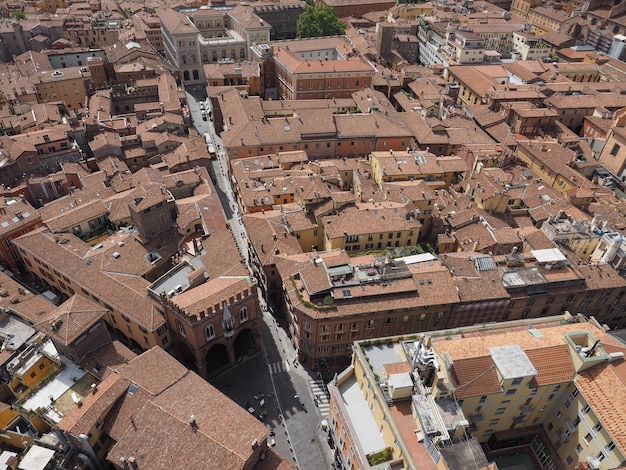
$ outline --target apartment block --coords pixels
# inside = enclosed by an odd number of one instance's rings
[[[87,66],[80,67],[70,67],[60,70],[55,70],[51,72],[45,71],[41,71],[30,77],[29,79],[36,89],[37,97],[39,103],[44,103],[64,101],[68,108],[80,109],[85,107],[87,96],[88,96],[89,84],[91,74]]]
[[[347,208],[336,215],[329,215],[320,218],[320,225],[324,227],[324,251],[339,249],[357,252],[393,246],[397,247],[417,244],[421,228],[415,209],[408,205],[397,207],[379,207],[372,205],[372,207],[365,207],[360,210],[356,208]]]
[[[99,48],[115,44],[120,38],[120,36],[123,32],[122,20],[118,19],[92,18],[73,17],[64,19],[63,24],[64,34],[67,39],[83,47],[94,47]]]
[[[552,240],[561,245],[565,246],[574,253],[578,257],[580,261],[589,261],[601,240],[602,236],[602,229],[599,214],[594,215],[593,221],[582,220],[578,221],[566,214],[558,214],[549,218],[541,225],[541,230]]]
[[[413,144],[413,133],[400,118],[373,104],[367,112],[360,112],[354,98],[297,100],[264,100],[251,96],[244,97],[236,90],[221,91],[214,99],[214,109],[218,109],[215,120],[218,129],[223,129],[220,134],[230,158],[234,160],[249,157],[291,151],[305,151],[309,159],[321,159],[364,156],[372,151],[389,149],[402,150]],[[391,106],[387,100],[386,105],[391,110]],[[374,101],[370,95],[369,103]],[[255,112],[249,112],[252,106]],[[371,94],[377,93],[370,89]]]
[[[110,249],[104,249],[104,244],[100,244],[101,248],[94,249],[74,235],[66,233],[56,235],[46,231],[28,233],[15,242],[19,249],[26,268],[44,284],[68,297],[80,292],[108,310],[107,323],[125,342],[140,351],[155,345],[166,347],[171,343],[161,308],[158,304],[149,298],[136,292],[126,284],[102,271],[96,259],[103,255],[112,261],[122,260],[122,254],[116,257],[104,254]],[[120,239],[121,247],[112,239],[107,245],[118,253],[122,252],[125,242]],[[160,260],[162,256],[154,252],[151,259]]]
[[[60,169],[60,165],[65,162],[75,162],[81,159],[83,155],[74,140],[71,126],[65,123],[52,125],[43,130],[38,130],[9,137],[12,142],[12,147],[23,150],[15,154],[15,161],[24,172],[44,175]]]
[[[525,60],[534,60],[547,58],[551,51],[551,46],[540,37],[524,32],[513,32],[513,52],[518,59]]]
[[[370,63],[357,54],[346,37],[328,37],[326,38],[311,38],[292,41],[278,41],[265,44],[260,43],[253,49],[261,61],[268,63],[265,73],[265,98],[289,100],[348,98],[356,91],[372,86],[375,69]]]
[[[306,9],[306,3],[301,0],[295,0],[276,2],[270,1],[264,2],[258,2],[253,5],[253,12],[271,26],[277,39],[295,39],[297,32],[296,25],[298,17]]]
[[[4,268],[9,270],[15,273],[19,273],[20,256],[16,246],[12,242],[13,239],[33,230],[42,225],[42,220],[37,210],[24,198],[3,198],[0,208],[0,262]]]
[[[563,147],[556,143],[519,142],[516,148],[516,156],[536,175],[542,179],[544,183],[551,186],[560,192],[562,196],[578,207],[587,208],[593,199],[593,191],[596,186],[571,167],[562,162],[568,162],[575,159],[575,152]]]
[[[160,15],[165,55],[169,63],[180,71],[183,84],[202,84],[207,82],[203,70],[204,64],[248,59],[251,45],[258,43],[267,43],[270,38],[271,26],[254,13],[253,9],[245,5],[238,5],[231,9],[205,8],[196,9],[187,15],[173,10],[166,10]]]
[[[623,363],[624,345],[601,328],[594,318],[562,316],[522,323],[507,322],[485,327],[466,327],[453,332],[434,331],[408,339],[404,336],[354,342],[352,364],[328,384],[331,400],[328,429],[339,463],[365,469],[373,459],[390,463],[402,461],[405,466],[433,465],[432,460],[442,468],[450,468],[448,459],[466,457],[473,468],[481,468],[491,462],[497,463],[515,448],[517,462],[524,461],[547,468],[578,468],[576,463],[587,462],[588,468],[607,469],[619,467],[624,458],[620,420],[613,419],[615,398],[625,393],[619,378]],[[478,443],[470,454],[460,452],[468,437]]]
[[[158,16],[143,12],[141,13],[135,13],[132,18],[134,25],[136,31],[141,31],[145,37],[145,39],[157,52],[162,53],[164,52],[163,37],[159,19]]]
[[[317,0],[316,5],[331,7],[336,13],[338,18],[345,18],[350,16],[359,17],[367,13],[375,11],[385,11],[395,6],[395,2],[387,1],[365,0],[366,1],[352,0]]]
[[[564,10],[559,10],[552,8],[538,5],[531,8],[528,12],[527,20],[533,23],[532,29],[534,33],[541,34],[551,31],[560,32],[563,25],[570,17],[570,13]]]
[[[350,259],[344,250],[327,252],[316,252],[299,255],[276,257],[276,266],[282,279],[284,304],[291,333],[301,363],[315,369],[345,365],[351,352],[351,343],[359,339],[376,338],[382,331],[394,334],[409,334],[432,327],[439,328],[449,323],[450,309],[459,299],[449,270],[436,261],[431,254],[418,255],[414,258],[390,260],[369,255]]]
[[[387,152],[374,152],[370,155],[373,180],[381,186],[383,182],[402,181],[407,181],[423,179],[434,189],[439,188],[447,188],[454,182],[459,181],[467,170],[466,162],[461,158],[455,156],[445,157],[438,157],[427,151],[395,151],[391,150]]]
[[[231,63],[209,64],[204,65],[204,73],[206,77],[208,85],[213,87],[234,86],[240,87],[245,86],[248,94],[261,96],[264,91],[264,85],[263,78],[261,74],[261,64],[257,62],[247,61],[234,61]]]

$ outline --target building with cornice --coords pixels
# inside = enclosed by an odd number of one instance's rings
[[[269,42],[271,26],[267,22],[256,15],[252,9],[244,5],[238,5],[231,9],[223,9],[202,7],[189,13],[178,12],[172,9],[164,10],[160,15],[164,49],[167,61],[180,72],[183,85],[201,85],[206,83],[203,68],[204,64],[224,62],[231,63],[249,58],[250,47],[254,44]]]

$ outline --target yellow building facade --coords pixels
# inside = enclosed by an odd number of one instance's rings
[[[434,468],[447,468],[446,461],[461,435],[479,442],[484,455],[473,454],[473,468],[480,468],[500,455],[529,454],[545,468],[575,468],[583,462],[599,470],[618,468],[625,459],[626,438],[622,431],[623,399],[626,395],[626,388],[620,378],[624,364],[624,345],[606,333],[594,319],[567,315],[525,322],[507,322],[487,327],[466,327],[453,332],[438,331],[407,337],[384,338],[354,343],[352,364],[329,384],[331,403],[328,428],[337,446],[338,460],[358,468],[369,468],[361,464],[376,455],[390,465],[401,463],[407,468],[419,468],[413,459],[421,454],[419,464]],[[415,444],[415,439],[429,449],[429,454],[438,464],[427,462]],[[410,418],[398,412],[404,406],[411,410]],[[349,395],[352,410],[342,405]],[[412,439],[404,439],[410,435],[402,430],[411,427]],[[355,419],[361,419],[359,428],[355,428]]]
[[[391,150],[387,152],[371,152],[370,157],[372,176],[375,182],[382,188],[382,182],[425,180],[431,189],[447,188],[453,183],[461,180],[468,168],[463,158],[453,156],[449,157],[437,157],[429,152],[415,151],[395,151]]]

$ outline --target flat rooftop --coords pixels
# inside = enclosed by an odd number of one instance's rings
[[[27,400],[23,404],[24,409],[35,412],[38,408],[45,409],[50,406],[51,401],[49,397],[52,397],[53,401],[57,399],[75,384],[75,379],[80,380],[87,372],[65,357],[60,356],[61,361],[65,364],[65,368],[50,381]],[[54,412],[50,417],[58,422],[63,418]],[[47,342],[55,352],[50,355],[54,356],[58,355],[51,342]]]
[[[342,398],[342,402],[345,414],[350,423],[355,436],[362,450],[365,455],[379,451],[387,447],[387,446],[372,415],[367,403],[353,373],[337,387]]]
[[[372,370],[374,374],[383,377],[385,373],[384,366],[387,364],[393,364],[407,361],[407,360],[400,342],[394,342],[390,344],[375,344],[363,347],[363,349]]]
[[[36,333],[36,330],[16,317],[10,316],[0,322],[0,340],[4,342],[4,347],[13,350],[19,349],[30,338]]]
[[[491,357],[502,377],[506,380],[537,375],[537,371],[526,354],[518,344],[490,348]]]
[[[154,283],[147,288],[158,296],[165,294],[171,297],[170,293],[179,293],[184,291],[190,287],[189,276],[197,267],[202,267],[201,256],[197,256],[192,259],[184,261],[178,264],[173,268],[154,282]]]

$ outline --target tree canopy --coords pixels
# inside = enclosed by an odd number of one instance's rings
[[[338,19],[335,11],[331,7],[321,6],[309,7],[299,16],[297,22],[297,38],[304,38],[329,36],[345,34],[345,25]]]

